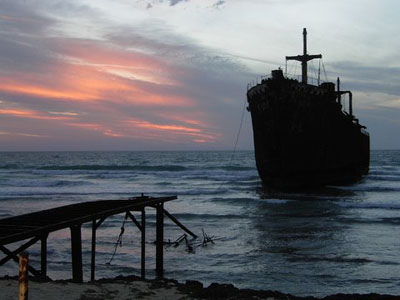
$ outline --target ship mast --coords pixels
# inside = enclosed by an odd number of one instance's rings
[[[303,55],[291,56],[286,56],[286,60],[296,60],[301,62],[302,68],[302,83],[307,84],[307,62],[313,59],[319,58],[323,58],[321,54],[315,55],[311,55],[307,54],[307,32],[305,27],[303,30]]]

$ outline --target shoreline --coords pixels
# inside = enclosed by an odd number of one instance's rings
[[[304,300],[326,300],[341,299],[345,300],[396,299],[400,299],[400,296],[371,293],[365,294],[336,294],[323,297],[306,296],[302,297],[270,290],[239,289],[232,284],[228,284],[212,283],[206,287],[199,281],[187,280],[184,284],[173,279],[152,279],[144,280],[137,276],[133,275],[131,276],[118,276],[114,278],[105,278],[96,280],[93,282],[75,283],[70,280],[39,280],[35,278],[29,278],[29,299],[33,300],[40,299],[91,300],[114,299],[172,299],[170,300],[178,299],[182,300],[187,299],[219,299],[223,300],[232,299]],[[18,280],[17,276],[5,276],[0,279],[1,300],[16,299],[18,294]]]

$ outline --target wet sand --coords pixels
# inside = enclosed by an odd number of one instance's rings
[[[29,300],[55,299],[60,300],[86,300],[119,299],[123,300],[134,299],[164,299],[173,300],[177,299],[181,300],[188,299],[266,299],[270,300],[281,299],[289,300],[294,299],[319,299],[312,297],[299,297],[274,291],[261,291],[246,289],[239,289],[230,284],[220,284],[214,283],[205,288],[200,282],[187,280],[185,283],[180,283],[175,280],[142,280],[138,277],[134,276],[125,277],[119,276],[113,279],[101,279],[94,282],[81,283],[73,283],[70,281],[58,281],[40,282],[30,279],[29,284]],[[16,300],[18,296],[18,282],[17,278],[5,277],[0,280],[0,300]],[[321,298],[326,300],[335,299],[351,300],[388,299],[400,299],[400,296],[369,294],[362,295],[356,294],[338,294]]]

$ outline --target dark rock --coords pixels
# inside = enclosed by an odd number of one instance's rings
[[[186,280],[185,285],[188,287],[196,289],[201,289],[203,288],[203,284],[201,282],[193,280]]]

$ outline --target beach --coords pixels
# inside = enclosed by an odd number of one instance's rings
[[[130,299],[145,299],[149,300],[164,299],[172,300],[199,299],[247,299],[290,300],[301,299],[308,300],[319,299],[330,300],[334,299],[349,300],[362,300],[383,299],[388,300],[399,299],[399,296],[374,294],[338,294],[327,296],[323,298],[307,297],[300,297],[275,291],[269,291],[246,289],[239,289],[231,284],[223,284],[213,283],[204,288],[201,282],[188,280],[184,284],[174,280],[165,279],[161,280],[142,280],[138,277],[134,276],[119,276],[113,279],[101,279],[93,282],[81,283],[76,283],[66,280],[43,282],[33,280],[29,281],[29,299],[34,300],[52,299],[65,300],[92,300],[115,299],[127,300]],[[18,282],[17,278],[6,277],[0,279],[1,300],[15,300],[18,294]]]
[[[187,299],[288,299],[292,296],[274,292],[246,290],[241,290],[235,287],[231,284],[220,284],[214,283],[209,286],[204,288],[200,282],[196,281],[187,281],[183,284],[175,280],[142,280],[135,276],[124,277],[120,276],[113,279],[102,279],[94,282],[82,283],[74,283],[66,280],[58,281],[41,282],[33,280],[29,281],[29,299],[36,300],[36,299],[83,300],[118,299],[178,299],[182,300]],[[15,278],[3,278],[0,280],[1,300],[15,299],[18,294],[18,280]]]
[[[144,281],[137,281],[119,280],[118,279],[100,282],[79,284],[66,281],[48,282],[41,282],[29,281],[29,299],[35,300],[46,299],[84,300],[107,299],[190,299],[188,296],[181,292],[172,284],[165,284],[157,286],[154,282]],[[0,279],[1,299],[6,300],[16,299],[18,294],[18,281],[15,279]]]

